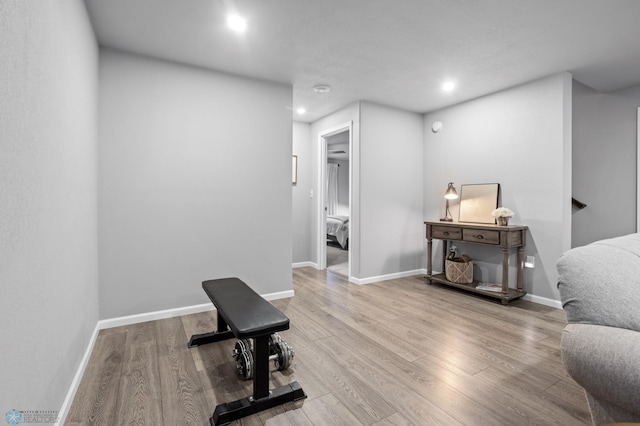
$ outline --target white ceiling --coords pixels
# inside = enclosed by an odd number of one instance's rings
[[[294,86],[292,104],[282,107],[291,108],[294,120],[313,121],[356,100],[366,100],[422,113],[434,110],[558,72],[570,71],[578,81],[604,92],[640,84],[640,0],[219,0],[85,0],[100,45],[131,52]],[[231,32],[226,25],[226,16],[231,10],[243,15],[248,22],[247,32],[241,35]],[[446,79],[456,80],[458,87],[452,92],[444,93],[440,87]],[[318,84],[328,84],[333,88],[329,94],[317,94],[311,88]],[[308,112],[302,117],[293,110],[303,106]]]

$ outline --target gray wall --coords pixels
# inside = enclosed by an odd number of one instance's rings
[[[360,113],[360,221],[361,237],[360,262],[361,266],[359,278],[365,279],[378,276],[412,271],[423,268],[423,222],[422,218],[423,196],[423,117],[419,114],[362,101]]]
[[[637,109],[640,105],[640,86],[616,92],[603,94],[574,80],[573,85],[573,194],[575,198],[587,204],[587,208],[580,210],[574,209],[572,224],[572,246],[577,247],[602,239],[628,234],[636,231],[636,209]]]
[[[292,227],[291,165],[292,145],[292,87],[267,83],[107,50],[101,50],[99,82],[99,235],[100,317],[107,318],[186,306],[209,302],[201,288],[202,280],[237,275],[261,294],[291,291]]]
[[[311,183],[311,158],[310,125],[307,123],[293,121],[293,154],[298,156],[298,174],[297,184],[292,185],[292,226],[293,242],[292,263],[307,263],[311,261],[310,251],[311,252],[310,242],[311,240],[311,214],[312,198],[310,197]]]
[[[0,388],[0,405],[3,415],[8,409],[31,410],[56,410],[60,408],[98,320],[96,161],[97,141],[97,47],[82,0],[60,2],[22,1],[1,1],[0,6],[0,178],[0,336],[3,343]]]
[[[368,102],[357,102],[311,124],[313,183],[314,191],[319,191],[318,172],[318,135],[324,131],[352,120],[354,124],[352,140],[351,174],[353,182],[351,226],[350,230],[351,274],[356,281],[363,282],[387,275],[409,272],[423,267],[424,249],[422,225],[423,135],[423,122],[422,115]],[[311,258],[314,263],[317,257],[318,198],[311,208]]]
[[[556,289],[557,275],[555,264],[559,256],[570,247],[571,211],[571,75],[563,73],[425,115],[425,146],[424,150],[425,220],[436,220],[444,215],[444,193],[448,182],[453,181],[459,190],[461,184],[486,183],[501,183],[502,205],[516,212],[512,224],[523,224],[529,227],[526,255],[536,256],[536,268],[525,270],[525,286],[528,294],[547,299],[560,300]],[[469,254],[484,272],[481,279],[494,280],[499,272],[501,256],[498,249],[495,253],[477,246],[458,244],[460,252]],[[438,133],[431,132],[431,123],[441,121],[444,128]],[[455,201],[452,206],[453,219],[458,218],[458,205]],[[514,259],[510,276],[511,283],[515,283]],[[438,244],[436,253],[440,252]]]

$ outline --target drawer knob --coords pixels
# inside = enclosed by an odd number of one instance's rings
[[[476,235],[476,238],[479,239],[483,239],[484,238],[483,235]]]
[[[442,234],[447,236],[450,234],[448,233],[450,232],[446,231]]]

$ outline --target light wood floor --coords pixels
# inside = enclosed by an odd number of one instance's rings
[[[277,407],[236,422],[243,425],[432,425],[585,425],[591,423],[583,391],[566,375],[560,359],[560,334],[566,323],[562,311],[519,300],[506,305],[438,285],[429,285],[420,276],[361,286],[349,283],[338,275],[303,267],[293,271],[295,297],[272,302],[291,319],[291,328],[280,335],[295,349],[296,355],[289,371],[272,373],[272,387],[298,380],[308,396],[306,400]],[[188,349],[187,344],[190,335],[215,329],[215,313],[208,312],[101,331],[67,419],[66,425],[206,425],[216,405],[251,395],[252,382],[238,379],[231,353],[235,342],[231,340]]]
[[[349,268],[348,261],[348,250],[344,250],[338,246],[334,245],[327,244],[326,251],[327,256],[326,269],[331,272],[347,277]]]

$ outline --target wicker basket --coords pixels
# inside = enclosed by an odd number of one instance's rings
[[[473,262],[468,256],[464,255],[463,256],[446,260],[445,265],[445,276],[448,281],[455,283],[468,284],[473,282]]]

